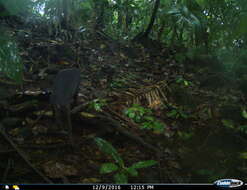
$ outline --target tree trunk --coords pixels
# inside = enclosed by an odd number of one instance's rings
[[[62,3],[62,10],[64,11],[62,11],[64,15],[62,17],[62,24],[65,29],[69,28],[68,27],[69,19],[69,12],[70,4],[69,0],[63,0]]]
[[[148,36],[151,31],[154,24],[155,19],[157,14],[160,3],[160,0],[156,0],[155,3],[154,7],[150,21],[150,22],[146,30],[143,35],[143,37],[148,37]]]
[[[155,21],[158,10],[160,4],[160,0],[156,0],[155,3],[153,11],[151,17],[149,24],[145,32],[140,32],[139,35],[138,33],[134,39],[134,41],[137,41],[141,39],[147,38],[152,29],[153,26]]]
[[[94,6],[94,14],[95,18],[93,19],[95,19],[94,28],[95,31],[100,30],[105,27],[104,23],[104,19],[105,7],[107,6],[108,2],[105,0],[97,1],[99,0],[93,0]]]

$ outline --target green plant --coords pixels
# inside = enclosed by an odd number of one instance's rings
[[[164,131],[164,124],[160,122],[151,115],[152,113],[153,112],[149,109],[148,109],[136,104],[133,105],[133,106],[125,110],[124,113],[126,115],[130,118],[134,120],[135,122],[140,124],[140,128],[143,129],[153,129],[154,131],[159,133]]]
[[[184,79],[183,77],[178,77],[176,80],[177,85],[178,84],[181,84],[185,86],[191,86],[192,84],[193,83],[189,81]]]
[[[247,125],[245,124],[241,125],[240,124],[237,128],[235,123],[234,122],[234,121],[227,119],[222,119],[222,123],[224,127],[232,129],[236,130],[235,131],[247,134]],[[247,119],[247,113],[245,109],[243,109],[241,113],[242,117],[245,119]]]
[[[246,161],[247,157],[247,152],[241,152],[239,155],[239,156],[241,159],[245,159]]]
[[[191,139],[194,134],[193,132],[186,132],[178,131],[178,135],[180,139],[184,140],[188,140]]]
[[[232,120],[222,119],[222,123],[224,127],[225,126],[227,128],[232,128],[233,130],[234,126],[234,122]]]
[[[240,125],[238,128],[240,131],[241,132],[247,134],[247,125]],[[243,110],[242,111],[242,117],[246,119],[247,119],[247,113],[245,109]]]
[[[168,117],[178,119],[178,118],[182,118],[186,119],[189,118],[189,115],[185,113],[182,109],[183,108],[176,108],[174,107],[171,111],[166,114]]]
[[[237,131],[239,131],[243,133],[247,134],[247,126],[246,124],[242,125],[237,126],[239,127],[234,127],[236,126],[234,122],[235,121],[224,119],[222,119],[222,123],[224,127],[225,126],[227,128],[233,129]],[[242,117],[246,119],[247,119],[247,114],[246,110],[242,110]]]
[[[150,116],[148,116],[144,117],[145,122],[144,120],[143,124],[142,122],[141,129],[153,129],[154,131],[159,133],[164,131],[164,124],[156,120],[154,117]]]
[[[106,105],[106,100],[104,99],[94,99],[94,100],[90,102],[89,106],[90,108],[95,110],[96,111],[102,111],[102,107]]]
[[[246,119],[247,119],[247,112],[244,108],[242,111],[242,117]]]
[[[125,85],[126,81],[122,79],[116,79],[112,81],[110,85],[112,89],[113,88],[121,88]]]
[[[239,128],[240,132],[247,134],[247,125],[240,125]]]
[[[143,121],[144,116],[152,113],[150,109],[145,108],[137,104],[134,104],[133,106],[129,108],[124,111],[124,114],[135,121],[135,122],[139,123]]]
[[[106,174],[110,173],[115,172],[114,177],[115,182],[118,183],[127,183],[128,181],[128,176],[132,176],[134,177],[138,176],[138,172],[137,169],[149,167],[155,165],[157,162],[153,160],[141,161],[133,164],[129,167],[126,167],[123,160],[114,147],[108,142],[103,139],[97,137],[95,140],[96,143],[102,152],[106,153],[106,154],[111,156],[114,159],[115,163],[105,163],[101,165],[100,172],[102,174]]]
[[[2,32],[3,34],[0,38],[0,72],[2,73],[9,78],[13,80],[17,83],[21,83],[22,82],[23,70],[23,65],[19,56],[17,46],[15,42],[11,40],[9,36],[4,33],[7,32],[3,30],[3,31],[0,30],[1,34]]]

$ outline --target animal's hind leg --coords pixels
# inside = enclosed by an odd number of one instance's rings
[[[69,139],[71,145],[74,146],[73,133],[72,126],[71,117],[70,110],[71,106],[69,105],[67,106],[66,107],[66,115],[68,127]]]

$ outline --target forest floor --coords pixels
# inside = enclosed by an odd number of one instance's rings
[[[241,107],[245,102],[242,93],[236,89],[232,88],[234,81],[229,80],[218,71],[213,71],[218,64],[187,60],[182,63],[178,61],[177,53],[183,53],[182,50],[171,49],[150,40],[148,44],[122,44],[99,36],[92,40],[86,40],[66,42],[61,40],[54,40],[30,37],[24,40],[22,36],[17,41],[25,68],[23,85],[19,86],[2,78],[1,82],[3,91],[0,104],[1,108],[1,124],[5,129],[4,138],[0,139],[1,157],[0,166],[5,171],[0,182],[28,183],[113,183],[113,173],[100,174],[100,168],[103,163],[114,162],[112,157],[102,152],[94,141],[94,137],[100,137],[111,143],[121,156],[127,167],[139,161],[156,160],[157,164],[149,168],[140,169],[138,176],[129,178],[129,183],[174,183],[197,182],[195,177],[205,182],[232,174],[229,168],[237,162],[227,152],[214,149],[222,146],[231,139],[232,149],[237,147],[241,150],[246,144],[243,134],[233,128],[232,120],[244,125],[246,119],[242,117]],[[71,149],[66,135],[54,132],[56,124],[52,108],[49,102],[53,80],[59,71],[71,67],[78,67],[81,72],[81,80],[77,100],[73,105],[71,113],[72,117],[73,137],[77,145],[76,149]],[[225,157],[224,163],[220,163],[219,172],[204,168],[215,167],[217,159]],[[222,134],[222,130],[228,134],[221,136],[222,144],[217,141],[218,133]],[[211,161],[207,164],[206,154],[216,155]],[[237,171],[240,178],[245,175],[245,171]],[[204,167],[199,170],[198,162]]]

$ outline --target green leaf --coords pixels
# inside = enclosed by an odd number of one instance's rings
[[[154,117],[150,116],[145,116],[143,119],[147,121],[154,121]]]
[[[95,110],[97,111],[101,111],[102,109],[101,110],[101,105],[96,103],[95,106]]]
[[[222,119],[222,122],[225,127],[230,128],[234,128],[234,126],[233,121],[224,119]]]
[[[97,137],[94,139],[96,143],[100,149],[102,151],[109,155],[111,155],[116,162],[121,166],[119,167],[124,167],[124,163],[122,159],[114,147],[108,142],[103,139],[102,139],[98,137]]]
[[[168,117],[175,117],[177,115],[177,111],[175,109],[171,111],[166,114]]]
[[[128,115],[130,111],[128,110],[130,109],[125,109],[123,113],[126,115]]]
[[[240,153],[240,158],[245,159],[247,159],[247,152],[244,152]]]
[[[104,174],[113,172],[114,171],[118,170],[118,166],[116,164],[112,163],[106,163],[102,164],[102,165],[100,169],[100,174]]]
[[[138,108],[140,109],[136,111],[139,111],[139,115],[142,116],[144,115],[146,111],[145,110],[145,109],[141,107],[142,108]]]
[[[136,123],[137,121],[137,123],[141,121],[141,116],[137,115],[136,115],[135,119],[134,119]]]
[[[201,8],[204,8],[206,3],[205,0],[196,0],[196,1]]]
[[[116,183],[119,183],[124,184],[128,183],[128,177],[123,173],[118,173],[114,175],[114,179]]]
[[[181,117],[185,118],[186,120],[188,117],[188,115],[182,112],[180,112]]]
[[[135,168],[131,167],[127,168],[126,170],[130,175],[134,177],[138,176],[138,172]]]
[[[180,83],[184,80],[182,78],[178,78],[176,81],[176,83]]]
[[[131,107],[138,108],[141,106],[139,104],[133,104],[133,106]]]
[[[242,125],[238,127],[241,132],[246,133],[247,133],[247,125]]]
[[[149,167],[154,165],[157,164],[157,161],[153,160],[148,160],[146,161],[141,161],[133,164],[131,167],[132,168],[136,169]]]
[[[246,110],[242,110],[242,115],[246,120],[247,118],[247,114]]]
[[[189,84],[189,82],[185,80],[184,83],[185,86],[188,86]]]
[[[149,129],[150,127],[150,123],[148,122],[143,122],[141,126],[139,127],[142,129]]]
[[[184,140],[188,140],[193,136],[193,132],[189,132],[191,133],[187,132],[188,133],[179,131],[178,130],[178,134],[180,138]]]
[[[132,119],[135,118],[136,114],[133,112],[132,112],[128,114],[128,117]]]
[[[155,131],[159,132],[163,132],[165,127],[164,126],[163,124],[157,121],[155,123],[154,121],[154,126],[153,127]]]

